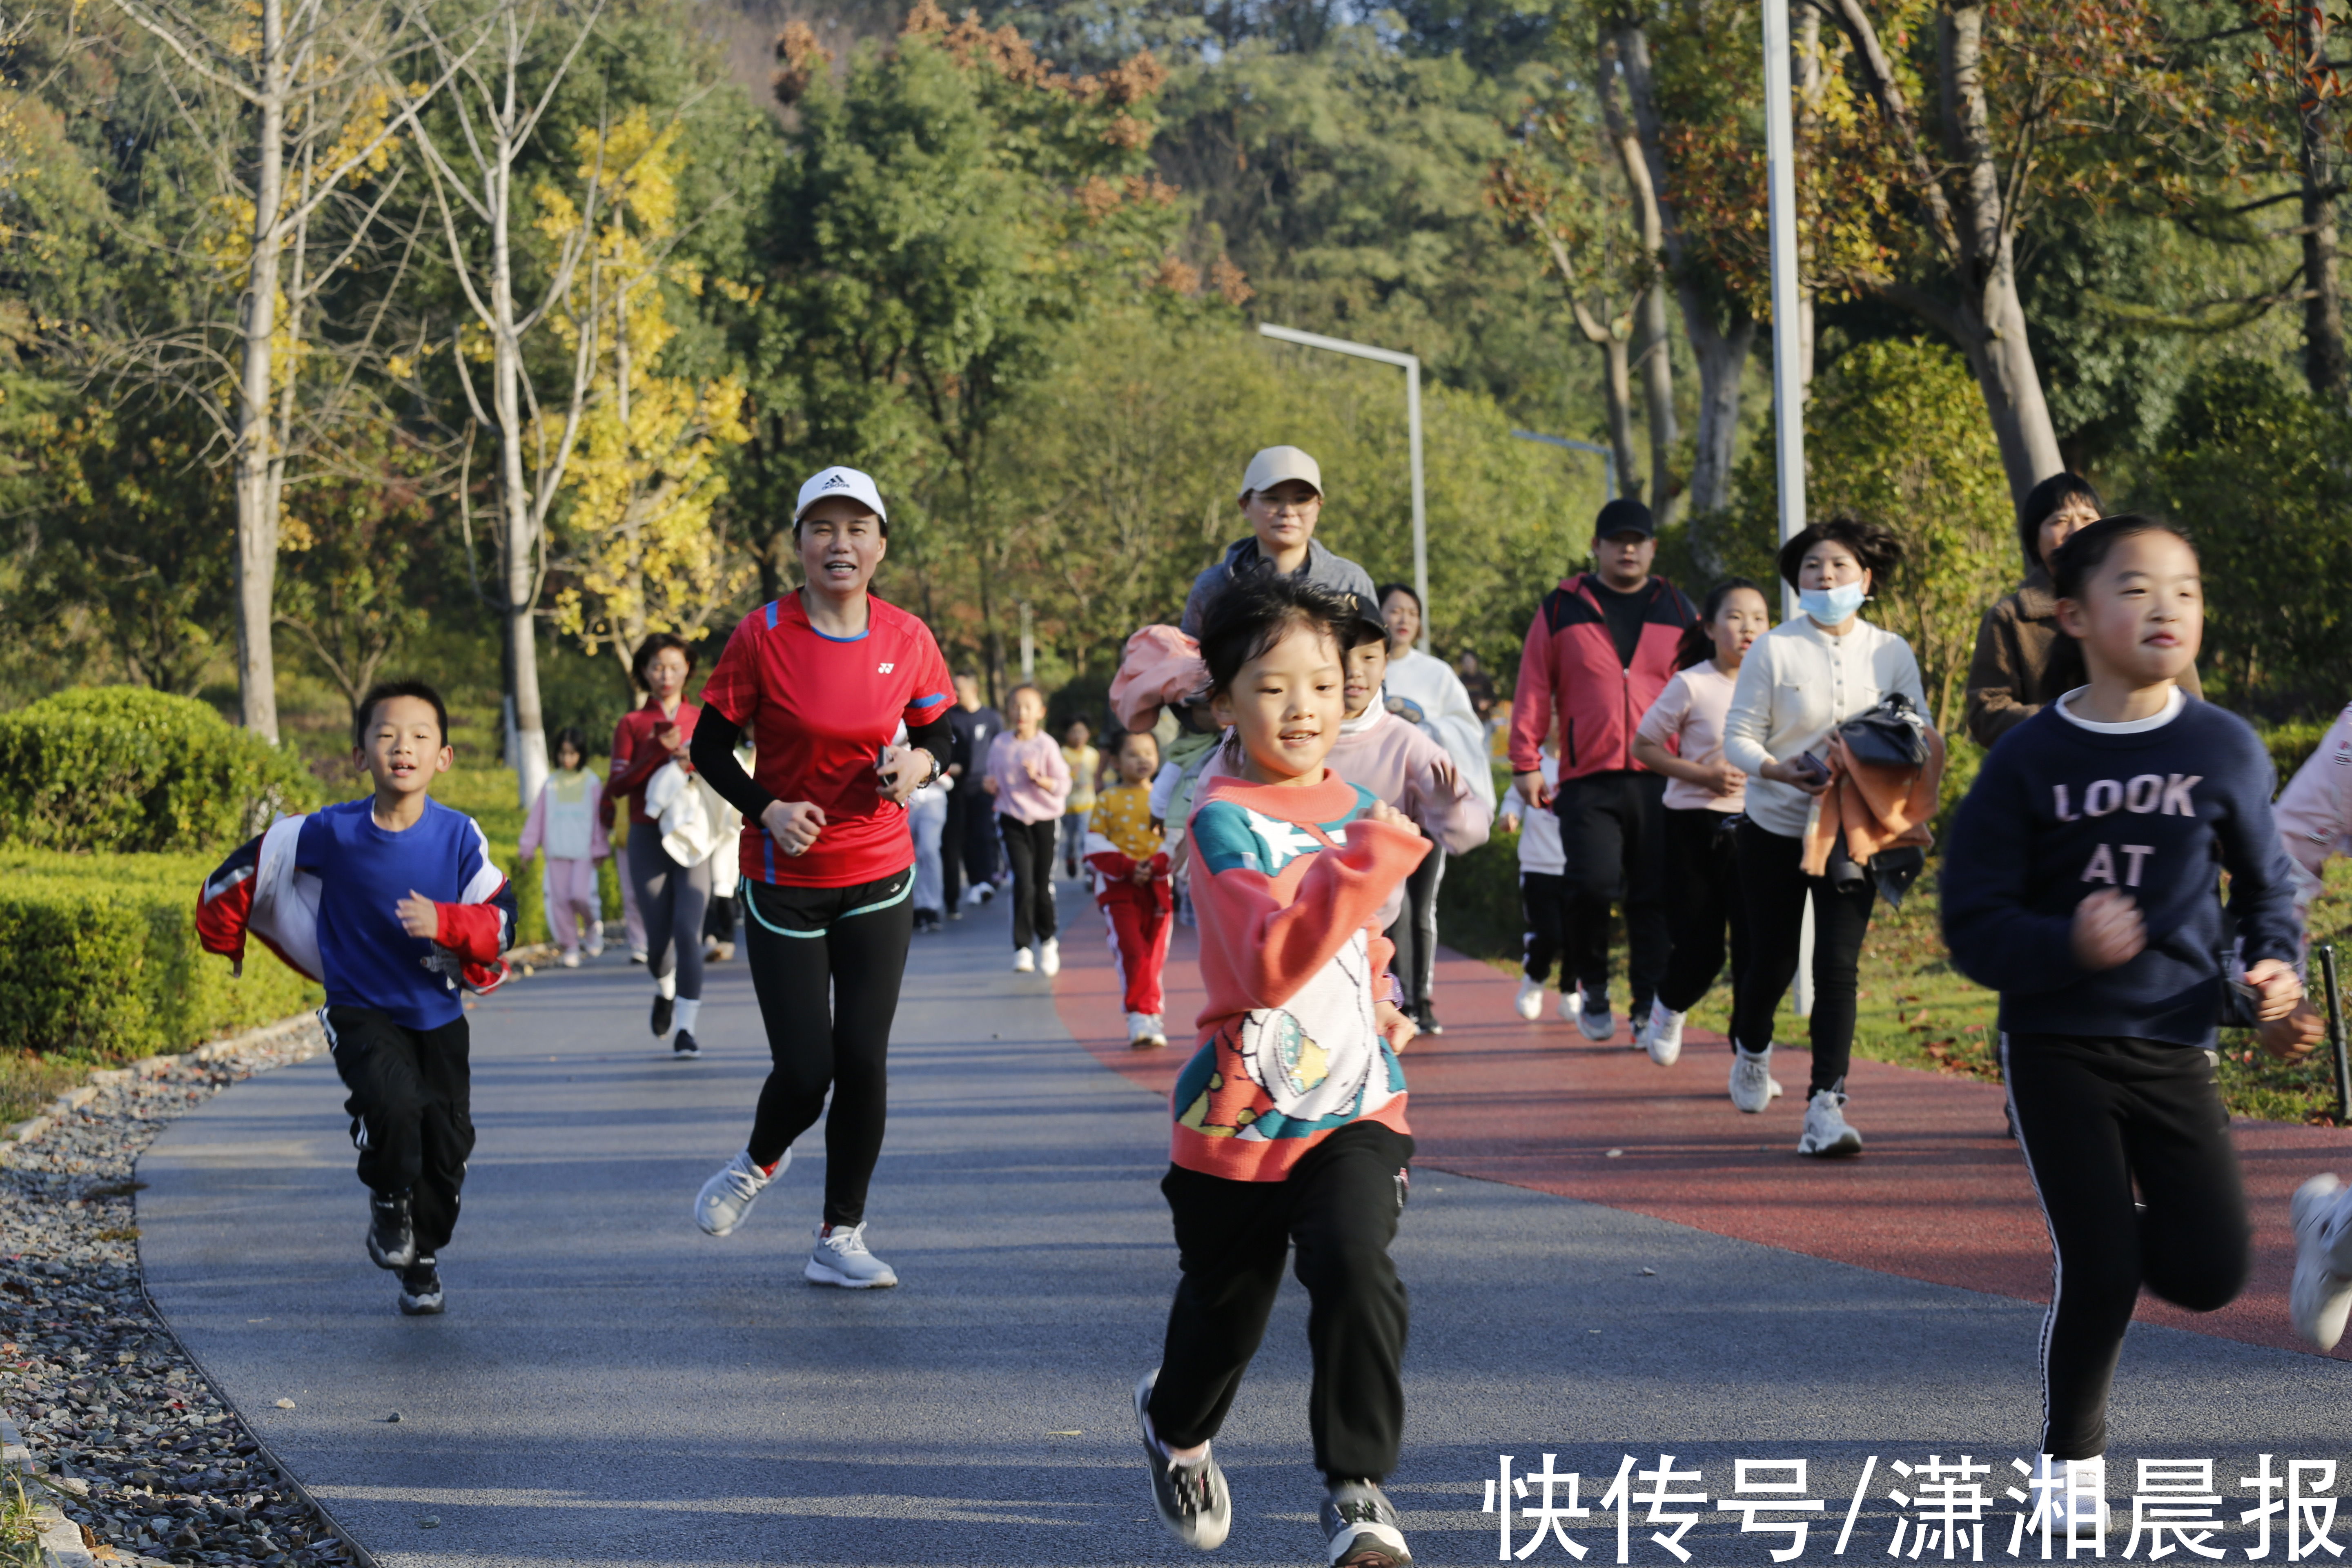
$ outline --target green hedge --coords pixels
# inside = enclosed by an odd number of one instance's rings
[[[297,755],[229,725],[203,702],[135,687],[72,689],[0,717],[0,842],[22,849],[219,854],[281,813],[302,812],[318,804],[323,792]]]
[[[195,931],[195,899],[213,860],[194,855],[73,855],[0,851],[0,1050],[83,1053],[123,1058],[175,1051],[212,1037],[283,1018],[320,1004],[321,994],[257,942],[249,945],[243,980],[231,979],[227,961],[202,952]]]

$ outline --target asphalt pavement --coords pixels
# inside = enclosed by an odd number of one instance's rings
[[[671,1061],[646,1032],[646,979],[615,955],[575,972],[548,971],[482,1001],[472,1014],[477,1148],[457,1241],[443,1256],[448,1314],[407,1321],[361,1247],[365,1216],[332,1066],[323,1058],[247,1080],[173,1124],[140,1162],[142,1256],[152,1294],[194,1356],[293,1474],[387,1567],[560,1564],[1101,1564],[1193,1561],[1152,1519],[1129,1403],[1134,1379],[1153,1363],[1176,1266],[1157,1182],[1166,1164],[1165,1107],[1072,1038],[1044,977],[1014,974],[1001,907],[917,941],[894,1040],[891,1125],[869,1208],[869,1241],[903,1278],[897,1290],[849,1294],[803,1282],[824,1159],[816,1131],[736,1237],[709,1239],[688,1215],[698,1184],[741,1145],[767,1055],[742,959],[712,968],[697,1062]],[[1867,1458],[1874,1477],[1843,1555],[1882,1554],[1898,1506],[1885,1500],[1892,1462],[1968,1453],[2006,1473],[2036,1437],[2038,1307],[1428,1167],[1418,1177],[1395,1254],[1413,1300],[1405,1458],[1391,1484],[1420,1563],[1495,1562],[1499,1521],[1480,1506],[1500,1461],[1581,1472],[1591,1517],[1570,1527],[1592,1563],[1622,1561],[1601,1493],[1626,1454],[1703,1473],[1683,1489],[1731,1495],[1737,1459],[1803,1460],[1824,1516],[1801,1561],[1826,1561]],[[2255,1454],[2336,1458],[2352,1370],[2322,1359],[2145,1323],[2134,1328],[2113,1413],[2120,1497],[2133,1456],[2212,1458],[2224,1492]],[[1305,1415],[1305,1299],[1291,1284],[1219,1447],[1237,1502],[1224,1564],[1319,1564]],[[1738,1515],[1706,1510],[1681,1543],[1699,1563],[1763,1566],[1786,1537],[1738,1534]],[[1100,941],[1090,904],[1071,886],[1062,900],[1072,945]],[[1629,1560],[1675,1568],[1651,1531],[1636,1508]],[[2010,1504],[1988,1514],[1986,1550],[2003,1555]],[[1523,1560],[1569,1562],[1556,1539]]]

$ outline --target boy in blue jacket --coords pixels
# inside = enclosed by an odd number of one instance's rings
[[[445,1302],[436,1258],[453,1233],[467,1158],[473,1146],[467,1031],[459,985],[497,966],[512,942],[516,899],[473,818],[430,800],[431,780],[452,766],[445,704],[433,688],[421,681],[381,682],[363,698],[354,726],[354,763],[372,777],[373,795],[327,807],[303,819],[295,851],[295,868],[319,878],[318,946],[327,999],[320,1014],[348,1098],[360,1178],[372,1194],[367,1250],[377,1266],[400,1273],[399,1309],[410,1316],[440,1313]]]
[[[2126,514],[2084,527],[2052,556],[2061,626],[2080,643],[2091,679],[2005,735],[1993,749],[1953,823],[1941,884],[1944,931],[1956,965],[2000,994],[2001,1050],[2012,1115],[2056,1252],[2053,1293],[2043,1332],[2044,1455],[2067,1463],[2067,1528],[2102,1529],[2105,1404],[2139,1288],[2191,1310],[2214,1310],[2234,1299],[2248,1275],[2251,1228],[2210,1053],[2226,989],[2237,984],[2263,1020],[2287,1016],[2300,996],[2293,876],[2270,810],[2273,773],[2264,746],[2244,721],[2179,690],[2202,638],[2202,592],[2195,551],[2169,522]],[[2230,874],[2228,922],[2217,886],[2217,868]]]

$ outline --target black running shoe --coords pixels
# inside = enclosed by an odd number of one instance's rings
[[[1432,1004],[1425,1000],[1418,1003],[1413,1010],[1413,1018],[1420,1034],[1434,1037],[1443,1035],[1444,1031],[1434,1012]]]
[[[1231,1498],[1224,1478],[1212,1453],[1192,1465],[1179,1465],[1167,1458],[1152,1432],[1147,1407],[1157,1375],[1157,1369],[1139,1381],[1134,1392],[1134,1404],[1150,1470],[1155,1504],[1165,1526],[1180,1542],[1202,1550],[1213,1550],[1225,1541],[1231,1523]]]
[[[673,1038],[673,1051],[675,1058],[690,1058],[699,1057],[699,1047],[695,1037],[688,1031],[680,1028]]]
[[[389,1270],[405,1269],[416,1262],[416,1246],[412,1221],[410,1195],[404,1192],[396,1194],[374,1194],[371,1199],[371,1221],[366,1238],[367,1253],[378,1268]]]
[[[1376,1483],[1367,1480],[1348,1480],[1330,1485],[1320,1511],[1320,1521],[1326,1537],[1328,1560],[1332,1568],[1409,1568],[1412,1562],[1402,1532],[1400,1516]]]
[[[436,1260],[431,1257],[422,1257],[403,1270],[398,1304],[402,1314],[415,1316],[441,1314],[445,1310],[444,1288],[437,1273]]]
[[[671,1030],[674,1015],[674,999],[664,996],[656,996],[653,1001],[650,1019],[651,1032],[657,1038],[667,1036]]]

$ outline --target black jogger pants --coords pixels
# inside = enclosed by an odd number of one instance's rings
[[[1172,1166],[1160,1184],[1171,1214],[1182,1274],[1171,1312],[1160,1370],[1149,1407],[1154,1432],[1166,1446],[1190,1448],[1219,1431],[1264,1333],[1294,1243],[1297,1276],[1310,1296],[1308,1335],[1314,1364],[1308,1414],[1317,1465],[1328,1479],[1381,1479],[1395,1468],[1404,1420],[1401,1365],[1408,1328],[1408,1298],[1388,1253],[1407,1194],[1413,1140],[1377,1122],[1358,1122],[1333,1132],[1280,1182],[1240,1182]]]
[[[2042,1450],[2057,1459],[2096,1458],[2105,1452],[2105,1408],[2117,1361],[2140,1289],[2191,1311],[2213,1311],[2234,1299],[2249,1277],[2251,1234],[2240,1173],[2209,1053],[2198,1047],[2137,1038],[2003,1036],[2002,1058],[2011,1111],[2053,1245],[2053,1289],[2042,1335],[2044,1411]]]
[[[1553,805],[1559,823],[1572,910],[1570,931],[1576,943],[1567,956],[1579,984],[1596,993],[1606,991],[1609,976],[1610,911],[1613,901],[1621,904],[1625,921],[1633,1019],[1641,1020],[1666,972],[1671,946],[1667,913],[1662,775],[1648,772],[1613,771],[1561,780]]]
[[[339,1006],[320,1010],[338,1074],[350,1090],[345,1105],[358,1152],[358,1179],[376,1194],[409,1194],[413,1226],[420,1256],[435,1256],[449,1242],[458,1217],[462,1185],[476,1136],[470,1118],[469,1031],[464,1017],[430,1030],[410,1029],[375,1009]]]

